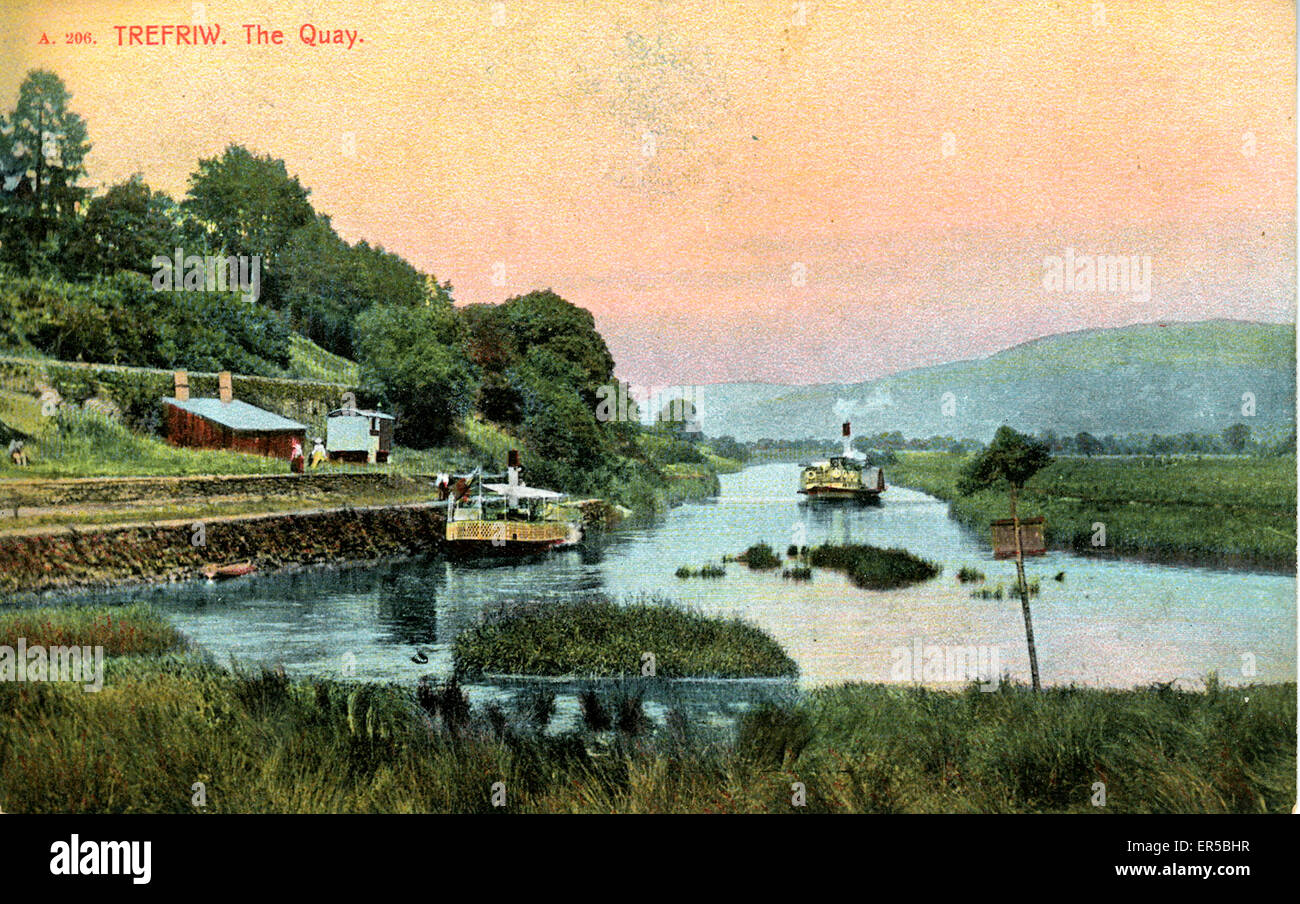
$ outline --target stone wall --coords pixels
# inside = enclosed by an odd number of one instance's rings
[[[176,522],[101,529],[93,528],[0,536],[0,593],[9,594],[63,589],[105,587],[125,582],[175,581],[202,577],[202,567],[248,561],[264,571],[295,564],[341,562],[409,555],[442,547],[444,513],[432,504],[421,504],[205,520],[201,537],[190,523]]]

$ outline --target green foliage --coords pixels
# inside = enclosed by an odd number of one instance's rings
[[[808,556],[809,565],[827,567],[846,572],[857,586],[875,590],[893,589],[928,580],[941,573],[941,568],[930,561],[922,559],[903,549],[883,549],[863,544],[850,544],[837,546],[827,545],[813,547]]]
[[[282,269],[282,254],[295,231],[313,221],[315,214],[308,200],[309,191],[300,184],[296,176],[290,176],[284,161],[265,155],[257,156],[240,145],[228,145],[221,157],[201,158],[195,171],[190,175],[188,193],[181,203],[189,234],[210,252],[236,256],[260,256],[262,264],[262,302],[273,309],[282,306],[286,283]]]
[[[174,201],[164,193],[153,191],[137,173],[129,179],[111,186],[105,194],[90,201],[85,215],[73,230],[63,256],[63,271],[69,279],[88,279],[98,276],[111,276],[121,269],[148,275],[153,273],[152,259],[158,254],[171,258],[181,241],[177,224],[178,210]]]
[[[751,546],[737,558],[742,561],[751,569],[760,570],[775,568],[781,565],[781,559],[774,549],[767,543],[758,543]]]
[[[1058,458],[1032,478],[1021,491],[1021,502],[1047,518],[1045,539],[1050,547],[1092,552],[1093,523],[1100,521],[1107,525],[1107,551],[1120,555],[1138,555],[1168,560],[1262,565],[1295,568],[1296,468],[1294,456],[1263,458],[1162,458],[1136,456],[1104,459]],[[1009,517],[1008,498],[1002,491],[987,490],[966,497],[956,489],[967,460],[942,453],[907,453],[892,472],[895,483],[920,489],[950,503],[950,514],[961,523],[984,533],[991,520]]]
[[[62,360],[208,371],[230,370],[247,374],[280,375],[289,362],[289,330],[278,316],[231,293],[184,293],[154,292],[146,276],[125,271],[87,283],[0,276],[0,346],[10,351],[38,353]]]
[[[1051,455],[1045,444],[1005,426],[1000,427],[991,443],[971,460],[958,484],[958,491],[968,495],[983,489],[1006,485],[1017,489],[1023,486],[1032,476],[1051,462]]]
[[[463,675],[494,673],[548,676],[575,675],[640,675],[643,652],[654,653],[657,677],[779,677],[796,675],[795,664],[768,635],[744,621],[712,618],[656,600],[618,604],[605,598],[595,597],[577,601],[553,601],[504,607],[458,635],[453,645],[457,673]]]
[[[985,581],[985,574],[978,569],[970,566],[962,566],[957,573],[957,580],[961,583],[979,583]]]
[[[692,569],[688,566],[680,566],[674,573],[677,578],[684,579],[696,577],[710,579],[726,577],[726,570],[724,566],[716,563],[707,563],[698,569]]]
[[[1238,423],[1230,426],[1223,431],[1223,440],[1225,445],[1230,451],[1238,453],[1244,451],[1251,441],[1251,428],[1245,424]]]
[[[411,308],[434,302],[444,306],[450,303],[450,287],[437,285],[401,257],[364,242],[349,245],[335,233],[327,217],[318,215],[290,235],[279,260],[284,283],[280,299],[294,329],[331,352],[349,358],[355,354],[355,319],[364,311],[377,304]]]
[[[85,174],[84,159],[90,148],[85,121],[67,108],[71,96],[58,76],[47,70],[30,70],[19,87],[16,107],[7,115],[0,116],[0,227],[0,261],[19,274],[47,274],[53,271],[59,248],[76,216],[76,206],[88,193],[78,183]]]
[[[476,393],[478,373],[467,356],[462,325],[448,305],[433,303],[413,308],[379,304],[369,309],[357,320],[357,338],[363,385],[397,416],[396,436],[403,443],[420,449],[434,445],[449,437],[458,423],[468,413]]]

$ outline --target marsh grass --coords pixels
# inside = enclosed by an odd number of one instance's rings
[[[15,646],[19,637],[25,638],[26,646],[102,646],[107,656],[157,654],[183,649],[186,640],[160,613],[145,605],[133,604],[120,607],[98,606],[31,607],[0,612],[0,645]]]
[[[1005,586],[1000,582],[993,586],[986,586],[974,589],[970,594],[971,598],[1000,600],[1005,599],[1019,599],[1019,592],[1015,582]],[[1039,596],[1041,591],[1041,579],[1033,578],[1026,581],[1027,594],[1031,598]]]
[[[710,579],[725,577],[726,571],[723,565],[712,563],[707,563],[698,569],[693,569],[688,566],[680,566],[674,573],[677,578],[686,579],[696,577]]]
[[[1093,782],[1107,783],[1107,812],[1287,812],[1295,796],[1295,684],[1184,692],[1167,686],[1119,691],[1051,687],[1037,696],[1018,686],[949,692],[881,685],[844,685],[810,692],[801,704],[763,707],[741,717],[734,743],[691,740],[689,723],[679,714],[662,727],[647,720],[636,695],[626,695],[598,726],[556,736],[512,731],[499,708],[470,713],[455,732],[428,716],[409,689],[388,685],[273,678],[176,657],[125,657],[102,692],[92,695],[53,684],[0,696],[0,803],[7,812],[193,812],[191,785],[205,782],[208,812],[492,812],[490,784],[506,781],[509,812],[791,812],[790,783],[805,783],[808,812],[1090,812]],[[606,746],[592,744],[592,730],[607,734],[614,724],[620,729]]]
[[[895,589],[934,578],[942,572],[941,567],[927,560],[922,559],[903,549],[883,549],[863,544],[849,544],[840,546],[824,545],[813,548],[808,555],[809,565],[820,567],[826,567],[845,572],[857,586],[875,590]]]
[[[782,564],[781,559],[770,545],[766,543],[759,543],[750,546],[745,552],[738,556],[734,560],[746,564],[750,569],[759,570],[766,570],[778,567]]]
[[[581,600],[514,604],[487,611],[479,624],[458,634],[453,646],[457,674],[472,675],[488,673],[548,676],[639,676],[647,653],[654,656],[656,674],[661,677],[794,677],[797,667],[774,640],[756,627],[738,619],[728,620],[708,617],[658,598],[641,598],[621,605],[600,596]]]

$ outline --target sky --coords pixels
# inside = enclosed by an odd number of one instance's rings
[[[1222,318],[1296,321],[1295,9],[1289,2],[946,2],[492,2],[33,2],[5,0],[0,17],[0,103],[11,108],[26,70],[47,67],[62,77],[90,131],[89,181],[103,187],[136,173],[179,198],[196,163],[234,142],[283,159],[345,239],[379,244],[453,285],[457,303],[490,303],[545,287],[592,311],[625,381],[654,385],[752,380],[781,383],[850,382],[988,353],[1046,334],[1135,323]],[[197,22],[221,26],[219,46],[132,46],[129,27]],[[1089,287],[1083,275],[1097,256],[1121,256],[1143,280]],[[282,45],[248,45],[245,24],[283,31]],[[331,36],[342,29],[344,44],[309,46],[300,39],[305,24]],[[95,44],[68,44],[69,33],[87,33]],[[1068,264],[1080,279],[1057,280]]]

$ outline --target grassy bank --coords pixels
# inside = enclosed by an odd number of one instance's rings
[[[625,676],[641,674],[644,654],[652,653],[657,677],[780,677],[796,675],[796,666],[775,641],[755,627],[742,621],[716,619],[654,599],[622,605],[600,597],[580,601],[508,606],[487,615],[481,623],[457,636],[454,651],[457,674],[468,675],[487,673],[551,676]]]
[[[472,707],[455,684],[416,687],[291,679],[276,671],[231,671],[180,653],[180,638],[166,640],[159,617],[144,610],[114,610],[114,619],[158,640],[147,655],[110,655],[103,691],[88,694],[75,684],[0,683],[0,806],[7,812],[196,812],[194,783],[203,782],[206,812],[1288,812],[1295,798],[1295,684],[1228,689],[1211,680],[1203,693],[1161,688],[1118,691],[1059,688],[1035,695],[1017,687],[949,692],[880,685],[846,685],[813,691],[798,704],[750,710],[729,741],[707,741],[678,713],[659,726],[634,712],[622,712],[601,729],[579,728],[559,734],[541,733],[554,707],[545,704],[512,719],[496,707]],[[65,627],[74,643],[112,639],[103,630],[105,611],[52,610],[45,637]],[[806,808],[791,806],[793,782],[806,786]],[[504,782],[505,807],[492,807],[493,783]],[[1093,807],[1097,781],[1106,784],[1106,806]]]
[[[857,586],[874,590],[894,589],[934,578],[942,572],[940,567],[903,549],[883,549],[863,544],[850,544],[837,546],[826,545],[813,548],[808,555],[808,563],[813,566],[831,568],[845,572]]]
[[[96,607],[40,608],[18,609],[0,612],[0,645],[15,646],[20,638],[24,638],[27,646],[102,646],[106,656],[158,654],[181,650],[185,645],[185,638],[159,614],[147,606],[135,604],[117,608]]]
[[[1296,458],[1166,458],[1145,456],[1116,458],[1059,458],[1032,478],[1023,491],[1022,515],[1044,515],[1047,519],[1047,541],[1050,547],[1170,560],[1251,565],[1274,568],[1296,567]],[[916,488],[949,502],[953,518],[987,535],[989,521],[1009,516],[1007,493],[989,492],[959,497],[955,486],[966,458],[948,453],[900,453],[891,470],[892,483]],[[1105,548],[1093,547],[1096,523],[1105,524]]]

